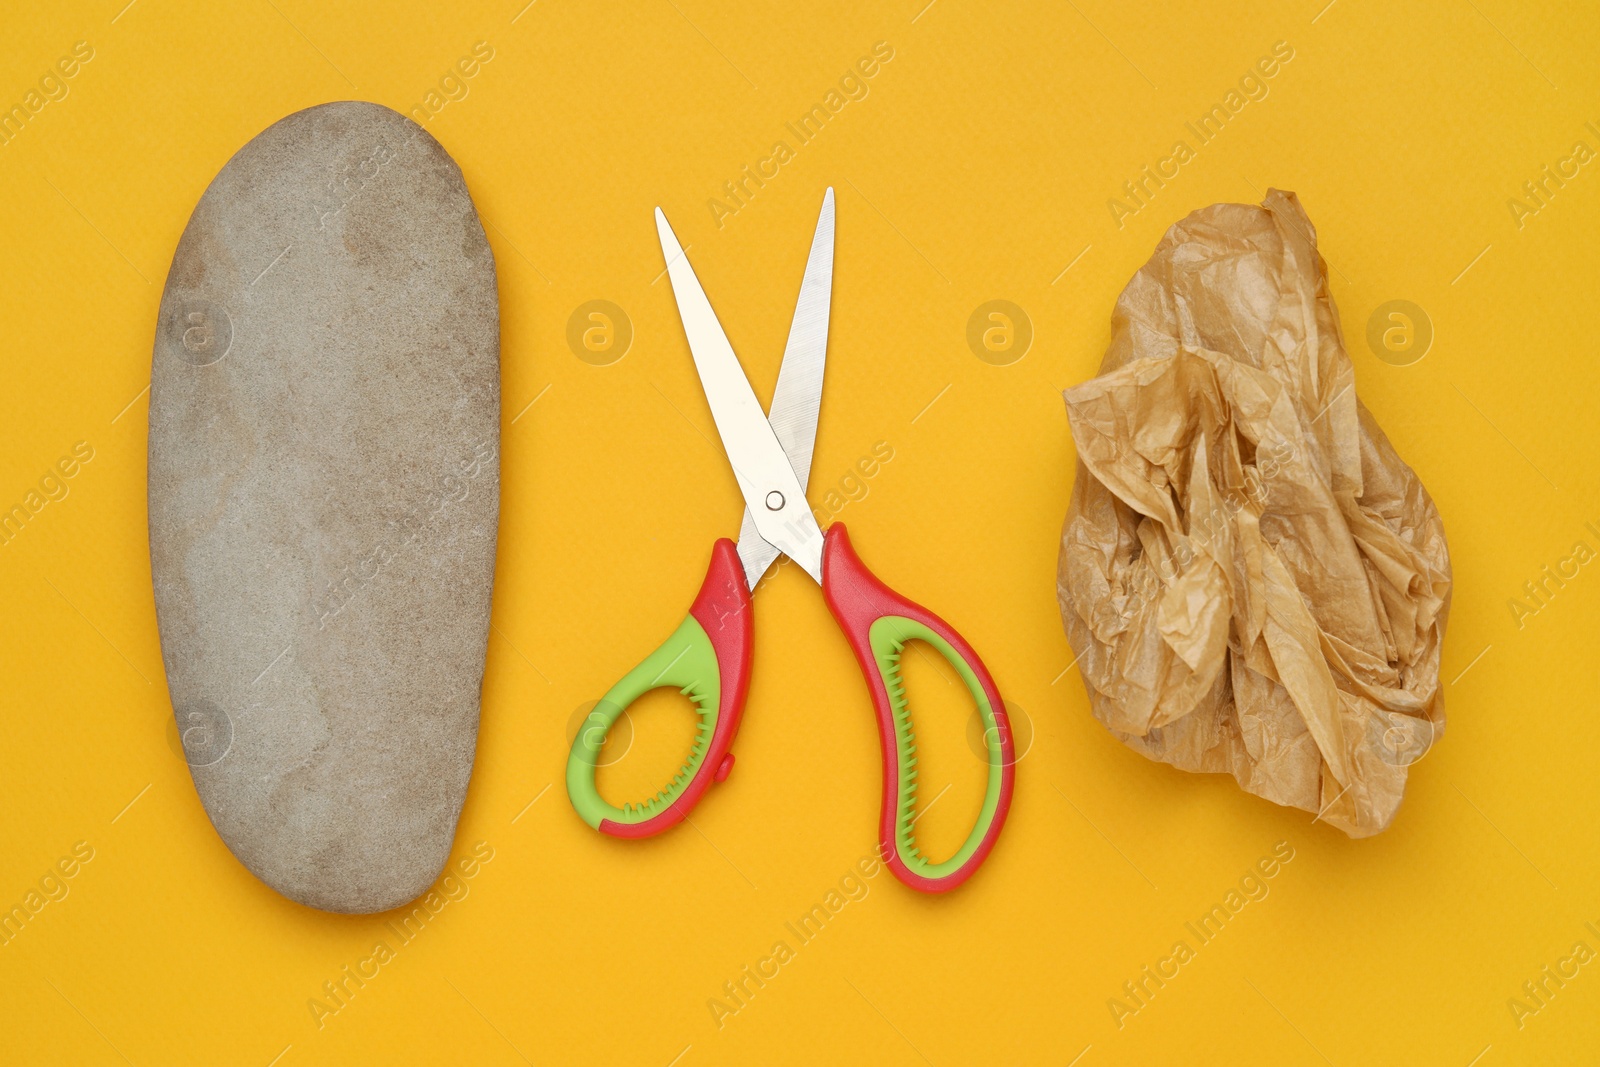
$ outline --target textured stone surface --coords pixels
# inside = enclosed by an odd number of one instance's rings
[[[459,169],[433,138],[398,113],[369,103],[341,102],[291,114],[242,147],[205,191],[178,244],[159,311],[150,393],[149,500],[153,580],[170,695],[201,802],[228,848],[264,882],[296,901],[337,912],[370,912],[398,906],[427,889],[447,859],[474,758],[487,637],[498,513],[498,311],[494,260]]]

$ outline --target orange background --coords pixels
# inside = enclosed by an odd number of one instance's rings
[[[1516,1019],[1507,1002],[1582,942],[1600,951],[1595,696],[1600,583],[1589,564],[1521,618],[1507,605],[1582,540],[1600,549],[1593,323],[1600,180],[1591,161],[1520,220],[1507,201],[1583,142],[1600,150],[1596,14],[1556,3],[1030,4],[732,4],[695,0],[434,4],[114,1],[19,7],[0,36],[0,103],[19,102],[81,40],[94,54],[0,151],[5,388],[0,389],[0,508],[21,502],[79,441],[94,455],[0,552],[5,718],[0,907],[21,903],[78,843],[93,854],[0,952],[0,1060],[19,1063],[818,1063],[1164,1063],[1196,1057],[1237,1064],[1538,1064],[1587,1062],[1600,1035],[1600,969],[1587,963],[1535,1013]],[[426,124],[461,164],[498,260],[503,320],[503,512],[480,746],[455,856],[487,856],[454,899],[403,946],[385,918],[323,915],[278,898],[235,862],[204,817],[171,726],[150,589],[145,508],[146,394],[157,303],[176,240],[199,195],[235,149],[287,112],[351,96],[410,110],[481,40],[495,55]],[[1420,764],[1392,829],[1360,843],[1235,787],[1143,761],[1093,722],[1058,619],[1053,573],[1074,460],[1059,392],[1098,366],[1114,296],[1174,219],[1216,200],[1258,201],[1268,185],[1297,191],[1318,227],[1362,397],[1439,501],[1458,582],[1444,660],[1450,730]],[[694,376],[650,221],[655,204],[668,211],[762,398],[770,394],[822,189],[838,190],[838,247],[830,364],[810,500],[847,522],[861,554],[888,582],[952,620],[984,655],[1028,740],[1010,823],[988,865],[957,894],[931,900],[879,873],[806,944],[786,932],[873,848],[880,781],[876,728],[851,656],[810,580],[786,566],[757,595],[756,668],[735,771],[676,832],[634,845],[594,835],[567,807],[561,777],[575,718],[678,623],[701,578],[712,538],[737,532],[740,503]],[[946,671],[913,657],[908,668],[933,806],[918,825],[936,854],[961,838],[982,789],[965,698]],[[1283,841],[1294,857],[1136,1013],[1119,1021],[1107,1005]],[[1294,56],[1136,212],[1115,221],[1109,202],[1283,41]],[[634,741],[601,779],[613,800],[655,788],[687,742],[687,710],[655,696],[633,713]],[[1365,343],[1369,317],[1398,298],[1418,304],[1435,334],[1420,362],[1385,363]],[[989,300],[1011,301],[1032,327],[1028,351],[980,360],[967,342],[969,316]],[[807,145],[785,132],[881,40],[894,54]],[[627,352],[574,352],[567,319],[590,300],[611,300],[632,325]],[[793,156],[731,216],[707,204],[782,138]],[[382,939],[393,957],[332,1015],[308,1005]],[[783,939],[793,956],[734,1014],[709,1005]],[[880,441],[894,456],[860,484],[846,478]]]

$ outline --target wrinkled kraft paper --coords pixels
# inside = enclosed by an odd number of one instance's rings
[[[1452,579],[1442,522],[1430,496],[1356,397],[1354,377],[1311,222],[1293,194],[1271,189],[1262,205],[1218,204],[1195,212],[1172,227],[1117,300],[1110,343],[1099,376],[1064,392],[1080,463],[1063,533],[1057,589],[1064,622],[1097,719],[1131,748],[1187,771],[1231,773],[1247,792],[1314,813],[1356,838],[1387,828],[1402,799],[1408,768],[1436,742],[1445,722],[1438,674]]]

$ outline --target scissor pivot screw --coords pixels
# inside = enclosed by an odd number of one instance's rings
[[[769,510],[774,511],[779,511],[785,506],[785,499],[782,493],[774,489],[766,495],[765,502]]]

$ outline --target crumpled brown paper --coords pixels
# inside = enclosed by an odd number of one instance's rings
[[[1402,798],[1408,768],[1437,739],[1445,720],[1438,672],[1452,580],[1443,526],[1431,498],[1355,395],[1354,378],[1312,226],[1294,194],[1271,189],[1261,207],[1221,203],[1195,212],[1172,227],[1119,297],[1101,374],[1064,392],[1080,463],[1063,534],[1057,589],[1063,619],[1097,719],[1133,749],[1187,771],[1231,773],[1250,793],[1311,812],[1356,838],[1378,833],[1390,823]]]

